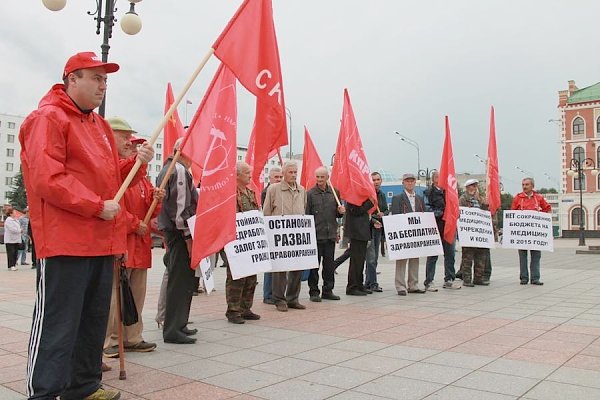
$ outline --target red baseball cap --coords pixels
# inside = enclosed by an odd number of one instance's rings
[[[65,65],[63,75],[63,79],[71,73],[77,70],[91,68],[99,67],[103,67],[106,73],[113,73],[119,70],[119,65],[115,63],[106,63],[102,62],[94,52],[80,52],[70,57]]]
[[[141,144],[147,141],[145,138],[139,137],[133,134],[132,133],[130,140],[133,144]]]

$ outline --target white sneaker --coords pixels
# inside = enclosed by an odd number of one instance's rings
[[[444,283],[443,288],[446,289],[461,289],[462,285],[462,281],[458,280],[454,280],[456,281],[448,281]]]
[[[425,287],[426,291],[431,292],[438,292],[438,289],[433,285],[435,284],[431,283]]]
[[[11,271],[16,271],[19,269],[15,266],[11,267],[8,269]]]

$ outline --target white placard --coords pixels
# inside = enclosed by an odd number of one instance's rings
[[[495,243],[493,227],[491,215],[489,211],[471,207],[460,207],[460,213],[458,223],[458,237],[461,247],[495,248]]]
[[[553,239],[552,214],[528,210],[504,210],[502,247],[507,248],[523,249],[530,250],[553,251]]]
[[[204,283],[205,293],[210,296],[215,287],[214,277],[213,273],[214,271],[214,266],[210,261],[210,257],[202,259],[199,265]]]
[[[417,213],[400,214],[384,216],[383,220],[388,248],[388,256],[390,260],[414,258],[443,254],[443,250],[440,235],[437,226],[435,218],[433,213],[429,212],[424,213],[416,212]]]
[[[236,213],[236,240],[225,245],[225,250],[233,280],[257,274],[261,272],[267,272],[271,271],[271,263],[269,257],[269,251],[268,240],[265,228],[265,218],[261,212],[257,210],[241,212]]]
[[[284,216],[269,216],[265,217],[265,222],[269,243],[272,272],[294,271],[299,270],[318,268],[317,245],[314,217],[311,215],[288,215]]]

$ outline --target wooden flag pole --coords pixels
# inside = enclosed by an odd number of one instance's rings
[[[181,146],[176,152],[158,188],[163,191],[166,186],[170,177],[175,169],[177,161],[179,160],[181,153]],[[148,225],[154,211],[158,204],[157,198],[154,198],[143,220],[144,224]]]
[[[175,110],[187,93],[189,89],[214,52],[214,48],[211,48],[204,57],[174,102],[163,117],[154,131],[148,143],[153,146],[158,137]],[[120,201],[133,179],[142,164],[142,162],[138,158],[114,198],[113,201]]]
[[[335,189],[331,183],[332,182],[328,179],[327,183],[328,183],[331,188],[335,198],[336,202],[338,206],[338,207],[342,205],[339,199]]]

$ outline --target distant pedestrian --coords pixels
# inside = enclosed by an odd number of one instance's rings
[[[9,271],[17,271],[17,262],[19,247],[22,242],[22,233],[20,223],[13,217],[14,211],[12,205],[4,208],[5,215],[6,217],[4,223],[4,242],[5,244]]]

